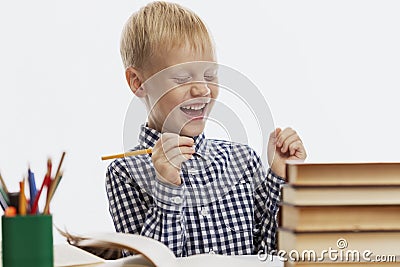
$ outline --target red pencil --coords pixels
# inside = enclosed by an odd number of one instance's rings
[[[51,183],[51,172],[52,164],[50,159],[48,159],[47,164],[47,172],[44,178],[40,189],[35,198],[34,204],[32,208],[31,209],[31,214],[36,214],[38,209],[38,205],[39,199],[45,185],[48,189]]]

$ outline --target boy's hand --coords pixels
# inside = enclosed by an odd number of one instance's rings
[[[284,178],[286,178],[285,164],[286,160],[305,160],[306,156],[306,152],[302,142],[300,138],[297,133],[293,129],[289,128],[282,130],[280,128],[276,128],[275,131],[270,134],[268,146],[268,162],[271,169],[274,173]]]
[[[181,164],[191,158],[195,150],[193,146],[195,141],[191,138],[182,136],[172,133],[164,133],[156,143],[153,148],[152,155],[152,161],[156,171],[157,178],[163,182],[179,186],[183,182],[181,181],[180,172]]]

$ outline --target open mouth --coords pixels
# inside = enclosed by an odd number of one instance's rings
[[[201,103],[197,104],[192,104],[180,107],[181,111],[182,111],[186,114],[191,117],[202,117],[204,114],[208,103]]]

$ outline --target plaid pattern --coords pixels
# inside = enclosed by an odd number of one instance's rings
[[[261,249],[272,251],[275,247],[275,240],[280,187],[284,183],[283,179],[273,174],[270,169],[266,174],[261,161],[254,151],[248,146],[227,141],[206,139],[203,134],[195,138],[195,155],[181,166],[182,183],[179,187],[166,184],[157,179],[150,155],[142,155],[134,157],[127,157],[113,161],[108,167],[106,177],[106,188],[109,201],[109,209],[116,231],[143,235],[153,238],[165,244],[178,256],[187,256],[195,254],[214,252],[214,253],[232,255],[255,254]],[[133,150],[153,147],[161,134],[143,125],[139,137],[139,144]]]

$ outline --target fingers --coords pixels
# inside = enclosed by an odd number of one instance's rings
[[[192,157],[192,154],[190,153],[186,153],[188,154],[179,154],[174,157],[169,157],[168,155],[166,156],[168,163],[174,167],[175,168],[179,170],[181,166],[182,163],[188,160]]]
[[[286,153],[291,144],[295,143],[300,141],[300,137],[295,133],[293,133],[293,134],[287,137],[283,142],[281,146],[281,151],[282,153]]]
[[[306,151],[304,147],[302,142],[299,140],[290,144],[289,147],[290,156],[295,156],[300,159],[305,159],[307,156]]]
[[[272,164],[273,158],[275,153],[276,147],[277,138],[281,130],[280,128],[276,128],[275,130],[271,132],[269,136],[268,147],[268,154],[267,152],[268,159],[268,163],[270,167]]]
[[[194,146],[193,148],[194,142],[192,138],[181,136],[171,133],[166,133],[161,136],[160,140],[156,144],[154,150],[153,148],[153,153],[160,156],[160,157],[165,158],[164,161],[165,162],[169,161],[176,168],[180,167],[181,163],[189,159],[195,151]]]
[[[152,157],[152,161],[155,168],[157,176],[160,180],[177,185],[181,183],[179,172],[182,163],[190,159],[195,151],[194,146],[194,141],[192,138],[181,136],[171,133],[164,133],[156,143],[153,148]]]
[[[297,140],[293,142],[288,146],[289,152],[289,153],[291,156],[295,155],[296,151],[301,149],[302,145],[301,141],[299,140]]]
[[[277,144],[276,143],[278,139],[278,136],[282,130],[280,129],[282,128],[276,128],[275,130],[271,132],[269,137],[270,141],[273,141],[273,144]]]
[[[165,158],[166,161],[174,167],[180,169],[181,164],[191,158],[195,150],[193,147],[189,147],[183,146],[185,147],[174,147],[169,150],[164,152]]]
[[[282,147],[282,146],[287,138],[292,135],[297,134],[292,128],[286,128],[282,131],[280,131],[280,132],[277,136],[277,143],[276,141],[277,147]]]
[[[281,133],[282,129],[280,128],[276,128],[275,131],[275,135],[277,138],[280,133]]]
[[[295,156],[297,158],[301,159],[305,159],[306,157],[306,152],[300,137],[299,136],[296,131],[291,128],[286,128],[283,130],[279,131],[279,132],[276,137],[276,146],[283,154],[288,153],[290,157],[291,156]]]
[[[161,136],[162,149],[166,152],[167,152],[172,149],[178,147],[183,147],[181,148],[188,147],[192,147],[194,144],[194,140],[191,138],[183,136],[180,136],[176,134],[168,133],[166,133]]]

